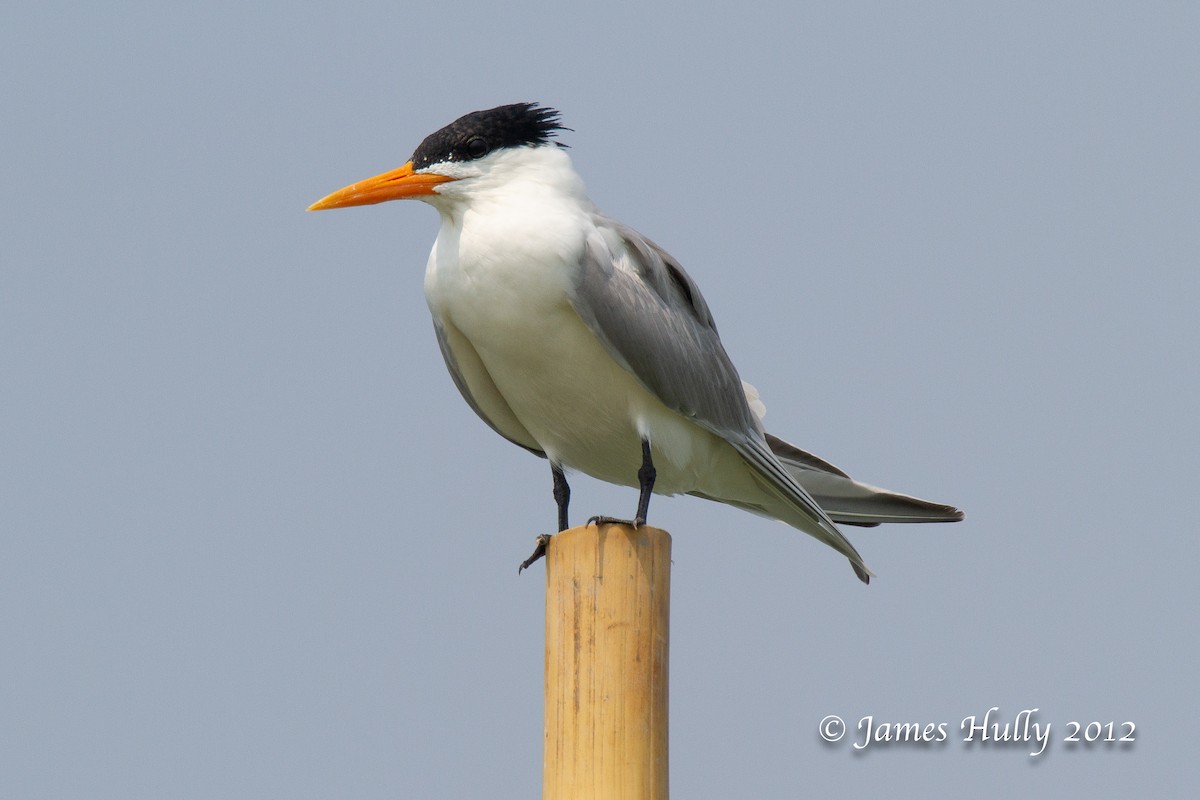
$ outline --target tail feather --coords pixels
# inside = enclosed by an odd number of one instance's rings
[[[771,450],[789,472],[836,523],[868,527],[886,523],[920,523],[961,521],[965,516],[962,511],[952,506],[933,502],[869,485],[855,480],[833,465],[768,433],[766,439]]]

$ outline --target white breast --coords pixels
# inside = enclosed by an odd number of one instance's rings
[[[479,358],[457,356],[460,367],[486,370],[487,376],[465,375],[467,382],[490,380],[520,422],[552,460],[615,484],[636,485],[641,458],[640,437],[648,434],[653,442],[661,492],[672,493],[696,488],[697,445],[709,450],[708,436],[658,401],[612,358],[570,305],[567,291],[590,221],[581,217],[553,219],[558,225],[543,224],[530,231],[522,219],[504,220],[505,214],[480,217],[467,213],[460,226],[444,226],[432,253],[426,275],[426,295],[433,314],[463,336],[458,347],[469,346]],[[532,217],[544,223],[555,215]]]

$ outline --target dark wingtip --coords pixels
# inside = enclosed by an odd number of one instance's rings
[[[870,573],[858,565],[851,562],[851,565],[856,575],[864,584],[869,585],[870,581],[871,573]]]
[[[941,522],[957,522],[965,520],[965,512],[953,506],[946,505],[942,507],[945,509],[946,517],[944,520],[935,520]]]

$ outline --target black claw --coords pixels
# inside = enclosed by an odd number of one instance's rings
[[[624,520],[604,515],[596,515],[589,518],[587,522],[587,526],[608,524],[627,525],[632,523],[628,520]]]
[[[518,574],[545,556],[547,551],[547,546],[550,540],[550,536],[544,534],[537,537],[534,551],[526,560],[521,563],[518,569]]]
[[[645,519],[635,519],[632,520],[612,517],[604,515],[599,515],[588,518],[587,525],[601,525],[610,524],[626,526],[637,528],[645,524]]]

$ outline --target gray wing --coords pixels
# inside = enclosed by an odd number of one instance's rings
[[[862,581],[869,575],[859,556],[828,516],[771,452],[758,421],[747,403],[741,379],[721,343],[713,318],[695,282],[675,259],[651,241],[616,221],[596,216],[597,231],[589,236],[571,294],[572,305],[617,361],[670,408],[729,442],[774,490],[812,522],[819,532],[808,531],[848,557]]]
[[[747,405],[740,379],[719,338],[713,318],[695,282],[669,254],[633,230],[606,218],[596,219],[600,233],[590,236],[570,302],[592,331],[606,344],[611,355],[667,406],[731,441],[758,429],[757,421]]]

